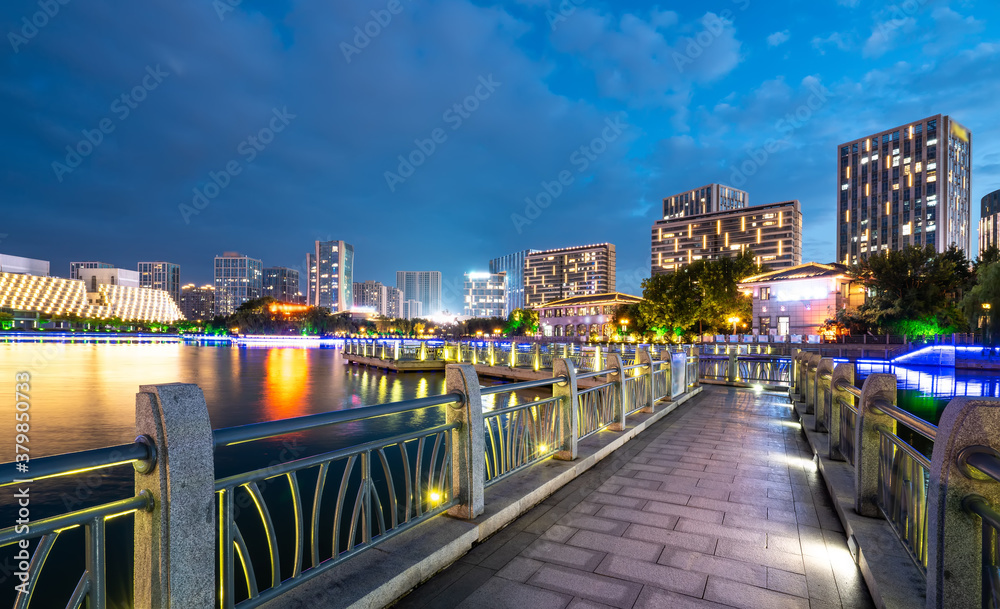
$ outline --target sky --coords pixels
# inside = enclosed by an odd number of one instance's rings
[[[133,269],[139,259],[179,262],[183,282],[210,283],[214,256],[233,250],[300,271],[314,240],[343,240],[355,246],[355,281],[372,279],[393,285],[396,270],[440,270],[446,307],[460,310],[462,272],[487,269],[489,259],[527,248],[545,249],[604,242],[616,244],[618,290],[638,295],[650,269],[650,227],[662,214],[662,198],[716,181],[749,190],[751,204],[799,199],[804,213],[803,261],[834,260],[837,144],[943,112],[973,132],[972,216],[978,222],[980,198],[1000,185],[1000,7],[994,0],[906,0],[895,3],[858,0],[725,0],[655,4],[585,0],[525,0],[503,3],[438,0],[180,0],[160,1],[6,0],[0,7],[6,46],[0,49],[0,253],[51,260],[53,275],[68,276],[70,260],[98,260]]]

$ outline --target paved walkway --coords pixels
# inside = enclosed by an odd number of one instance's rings
[[[702,395],[686,404],[469,553],[398,602],[397,608],[510,608],[521,609],[618,607],[623,608],[869,608],[873,604],[847,548],[843,531],[785,394],[707,386]]]

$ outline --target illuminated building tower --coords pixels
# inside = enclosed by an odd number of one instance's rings
[[[535,307],[553,300],[571,297],[606,293],[615,291],[616,275],[616,262],[615,245],[608,243],[532,252],[526,256],[524,269],[525,307]]]
[[[420,312],[416,315],[410,315],[414,317],[421,315],[427,317],[441,312],[442,293],[441,288],[441,273],[437,271],[396,271],[396,287],[401,290],[404,303],[404,311],[406,307],[405,302],[411,300],[421,302]]]
[[[515,309],[524,308],[525,304],[524,297],[524,280],[523,276],[525,257],[539,250],[527,249],[490,260],[489,265],[489,272],[494,274],[501,273],[506,274],[505,289],[505,316]]]
[[[226,252],[221,256],[215,256],[215,310],[217,315],[230,315],[245,302],[262,297],[262,261],[234,252]]]
[[[979,256],[981,257],[984,251],[992,247],[1000,247],[1000,190],[997,190],[981,198],[981,217],[979,225]]]
[[[156,262],[139,262],[138,267],[140,286],[163,290],[169,293],[175,302],[179,303],[181,286],[180,277],[180,264],[158,261]]]
[[[725,211],[658,220],[652,226],[651,245],[651,271],[653,275],[673,272],[697,260],[715,260],[736,256],[747,250],[751,250],[759,264],[765,264],[772,269],[787,268],[801,263],[802,236],[802,218],[799,202],[795,200]]]
[[[299,286],[300,282],[298,270],[282,267],[269,267],[263,269],[263,296],[269,296],[281,302],[300,304],[304,300]]]
[[[701,214],[741,209],[748,206],[749,198],[748,192],[719,184],[714,183],[709,185],[664,198],[663,203],[663,219],[671,219]]]
[[[353,305],[353,280],[354,250],[353,246],[342,241],[315,241],[314,251],[307,254],[308,282],[307,305],[324,307],[335,313],[349,311]]]
[[[901,249],[910,245],[922,246],[929,245],[941,253],[954,244],[970,255],[971,234],[970,211],[972,137],[970,132],[948,116],[941,114],[838,145],[837,182],[837,261],[852,265],[874,252]]]
[[[485,318],[496,317],[506,317],[506,273],[471,272],[465,274],[464,291],[464,315],[468,316]]]
[[[199,288],[192,284],[188,284],[182,287],[179,305],[185,319],[194,321],[203,320],[210,320],[215,317],[215,290],[213,285],[206,285]]]

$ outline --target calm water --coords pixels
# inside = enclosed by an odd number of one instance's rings
[[[0,462],[13,461],[13,413],[15,372],[31,372],[30,402],[31,408],[30,448],[32,458],[132,442],[134,438],[135,395],[140,385],[176,382],[196,383],[204,390],[213,429],[440,394],[445,390],[444,373],[388,373],[346,365],[339,349],[286,347],[252,348],[182,344],[29,344],[1,343],[0,348],[0,390],[10,424],[8,437],[0,442]],[[231,447],[216,454],[215,472],[218,477],[269,465],[283,451],[302,457],[379,437],[386,437],[445,422],[443,406],[405,414],[334,426],[326,429]],[[130,496],[134,485],[131,466],[76,478],[38,482],[31,486],[31,518],[35,519]],[[62,598],[62,606],[83,570],[82,532],[72,531],[62,534],[42,575],[47,595],[32,602],[35,607],[56,606],[54,599]],[[127,564],[132,547],[130,518],[109,521],[109,565]],[[109,595],[117,606],[129,606],[131,574],[109,566]],[[11,606],[13,599],[8,548],[0,551],[0,606]],[[4,488],[0,516],[0,527],[11,526],[15,517],[12,505],[13,488]],[[513,401],[551,395],[549,390],[518,392]]]

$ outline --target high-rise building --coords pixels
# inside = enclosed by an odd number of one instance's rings
[[[70,279],[79,279],[79,269],[107,269],[116,268],[114,264],[106,263],[95,261],[86,261],[82,262],[70,262]]]
[[[216,256],[214,269],[215,305],[215,311],[217,315],[230,315],[245,302],[262,297],[262,261],[234,252],[224,252],[223,256]]]
[[[464,291],[464,315],[468,316],[489,318],[506,316],[506,273],[470,272],[465,274]]]
[[[333,313],[348,311],[353,307],[353,280],[354,250],[353,246],[342,241],[315,241],[314,251],[307,254],[307,265],[309,274],[307,299],[308,305],[328,308]]]
[[[1000,247],[1000,190],[996,190],[983,197],[981,201],[981,218],[979,224],[979,236],[978,249],[980,258],[984,251],[992,247]]]
[[[799,202],[794,200],[725,211],[655,221],[652,227],[651,244],[651,271],[653,275],[672,272],[697,260],[714,260],[736,256],[749,249],[753,251],[759,264],[765,264],[773,270],[801,264],[802,248],[802,216]]]
[[[163,290],[169,293],[176,303],[179,303],[181,286],[180,277],[180,265],[168,262],[158,261],[154,262],[139,262],[138,267],[140,286]]]
[[[386,286],[386,292],[385,316],[394,319],[403,317],[402,291],[396,287],[390,286]]]
[[[262,296],[268,296],[285,303],[300,303],[304,300],[300,288],[299,270],[282,267],[268,267],[263,269]]]
[[[429,316],[439,313],[442,309],[441,273],[437,271],[396,271],[396,287],[402,291],[402,301],[414,300],[421,302],[421,310],[420,315]]]
[[[489,260],[489,272],[493,274],[502,273],[506,274],[505,291],[505,306],[504,317],[515,309],[524,308],[525,304],[524,295],[524,281],[523,276],[525,258],[529,254],[539,250],[528,249]]]
[[[663,203],[663,219],[672,219],[709,213],[729,211],[745,208],[749,203],[749,196],[747,192],[720,184],[714,183],[709,185],[664,198]]]
[[[943,252],[954,244],[971,256],[971,169],[972,133],[948,116],[941,114],[838,145],[837,184],[838,217],[837,262],[853,264],[875,252],[901,249],[909,245],[932,245],[936,251]]]
[[[401,317],[405,319],[413,319],[423,317],[422,302],[417,300],[402,300],[401,305],[402,315]]]
[[[524,270],[525,307],[535,307],[553,300],[578,296],[607,293],[615,291],[616,275],[616,262],[615,245],[608,243],[598,244],[532,252],[526,256]]]
[[[205,285],[198,288],[193,283],[182,286],[179,305],[182,313],[187,320],[195,321],[210,320],[215,317],[215,288],[211,285]]]
[[[354,295],[354,306],[373,309],[381,316],[396,318],[400,316],[400,306],[399,301],[400,293],[397,288],[385,285],[380,282],[370,280],[363,282],[355,282],[353,287]]]

